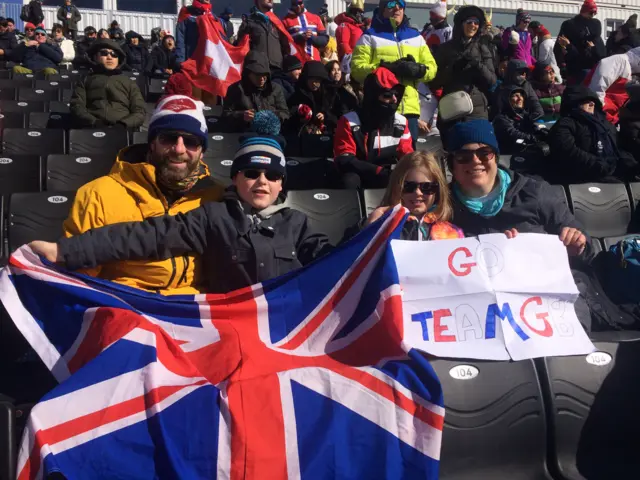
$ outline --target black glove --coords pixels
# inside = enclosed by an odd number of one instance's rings
[[[393,72],[398,76],[405,78],[419,79],[423,78],[426,73],[427,69],[426,65],[415,62],[411,56],[411,60],[402,59],[397,62],[396,72]]]
[[[539,142],[536,144],[536,148],[544,158],[550,155],[550,146],[545,142]]]
[[[379,65],[381,67],[387,68],[389,70],[397,76],[399,76],[399,74],[397,70],[399,62],[400,61],[390,62],[389,62],[382,60]]]

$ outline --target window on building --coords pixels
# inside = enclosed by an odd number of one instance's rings
[[[177,14],[177,4],[176,0],[116,0],[117,10],[152,13],[158,13]]]
[[[103,9],[103,0],[73,0],[72,4],[79,8]],[[63,0],[44,0],[43,3],[44,6],[53,6],[58,7],[64,4]]]
[[[608,39],[611,34],[616,31],[619,27],[625,23],[625,20],[608,19],[606,23],[606,38]]]

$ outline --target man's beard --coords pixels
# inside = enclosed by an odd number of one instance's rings
[[[159,185],[171,190],[184,190],[198,172],[200,163],[198,158],[187,160],[187,168],[177,168],[171,164],[171,160],[175,158],[175,155],[169,154],[161,154],[157,152],[152,154],[151,163],[155,166],[156,172],[156,180]]]

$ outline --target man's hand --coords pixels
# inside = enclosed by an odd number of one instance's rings
[[[374,222],[380,218],[388,211],[390,207],[388,206],[384,206],[386,207],[379,207],[374,210],[369,216],[366,221],[365,225],[369,225]]]
[[[246,110],[248,111],[244,111],[243,118],[245,122],[251,122],[254,118],[255,114],[254,110]]]
[[[570,46],[570,42],[568,38],[564,36],[559,36],[557,39],[557,41],[560,45],[562,48],[566,48],[569,44]]]
[[[428,123],[422,120],[418,119],[418,127],[420,132],[425,134],[430,132],[431,128]]]
[[[506,236],[508,239],[512,239],[516,237],[517,236],[519,232],[514,228],[512,228],[504,232]]]
[[[42,241],[31,241],[28,245],[35,253],[43,257],[47,260],[51,262],[62,262],[63,258],[59,256],[59,251],[57,243],[48,242]]]
[[[1,56],[5,55],[5,51],[2,49],[0,49],[0,56]]]
[[[319,122],[323,122],[325,117],[323,113],[317,113],[315,117]]]
[[[312,37],[313,36],[313,32],[311,30],[307,30],[304,35],[306,39],[308,39]]]
[[[30,40],[26,42],[26,46],[28,47],[37,46],[40,44],[35,40]]]
[[[171,69],[165,69],[165,71],[164,69],[165,73],[170,75],[173,74],[173,70]]]
[[[575,256],[579,255],[583,253],[586,247],[587,241],[586,236],[580,231],[575,228],[568,227],[564,227],[561,232],[559,236],[560,239],[567,248],[568,254],[571,256]]]
[[[588,41],[587,40],[586,45],[588,48],[592,48],[596,45],[591,41]]]

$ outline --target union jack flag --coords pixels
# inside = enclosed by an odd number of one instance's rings
[[[52,472],[60,472],[68,478],[295,479],[437,479],[444,411],[440,384],[428,361],[417,351],[407,349],[403,342],[401,290],[389,240],[398,237],[406,214],[400,207],[323,259],[288,275],[227,294],[165,297],[58,269],[40,259],[27,246],[15,252],[0,278],[0,298],[17,326],[60,383],[33,408],[22,439],[18,463],[18,479],[42,478]]]

